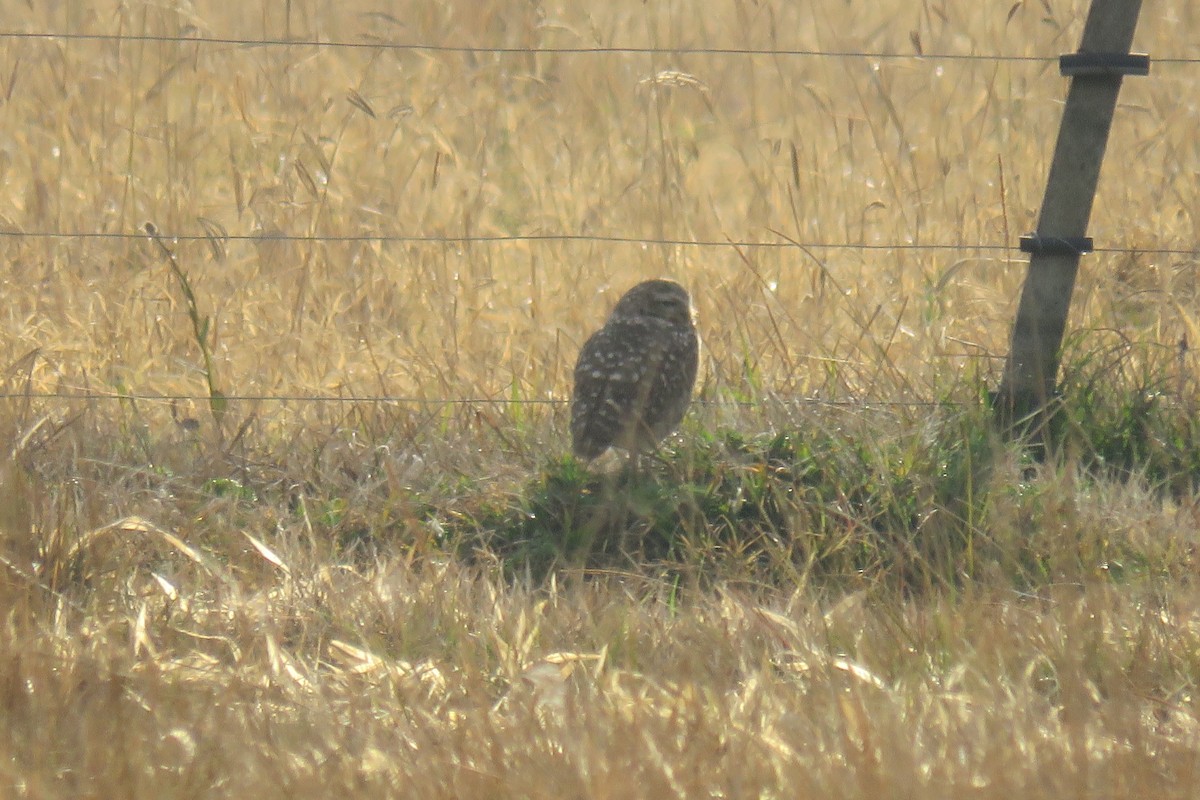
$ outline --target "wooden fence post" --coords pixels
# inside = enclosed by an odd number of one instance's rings
[[[1081,253],[1091,251],[1091,240],[1085,236],[1123,74],[1148,74],[1149,57],[1129,54],[1142,0],[1092,0],[1078,53],[1061,57],[1059,70],[1071,80],[1035,235],[1021,238],[1021,250],[1032,254],[1012,333],[1011,348],[1002,381],[994,400],[1003,429],[1012,434],[1031,433],[1040,439],[1046,411],[1056,392],[1061,346]]]

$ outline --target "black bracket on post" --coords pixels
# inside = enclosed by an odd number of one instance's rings
[[[1098,53],[1079,53],[1061,55],[1059,61],[1060,73],[1065,77],[1122,76],[1145,76],[1149,74],[1150,66],[1150,57],[1146,54]]]
[[[1044,237],[1034,234],[1020,237],[1019,248],[1021,252],[1032,254],[1059,255],[1080,255],[1093,252],[1093,239],[1089,237]]]

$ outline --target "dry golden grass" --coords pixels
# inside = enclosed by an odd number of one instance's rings
[[[513,499],[566,440],[563,398],[577,347],[625,288],[646,276],[672,276],[693,291],[705,347],[701,397],[685,432],[803,430],[817,411],[778,399],[964,400],[997,376],[1024,267],[1021,259],[980,245],[1010,244],[1033,227],[1066,85],[1050,62],[887,59],[729,54],[507,53],[125,40],[8,39],[0,56],[0,200],[6,313],[0,323],[0,439],[11,454],[0,466],[0,795],[17,797],[400,796],[425,797],[1194,797],[1199,753],[1200,599],[1192,578],[1198,516],[1194,496],[1087,477],[1071,460],[1036,472],[1003,457],[988,480],[996,492],[976,526],[989,552],[969,580],[911,594],[874,575],[765,585],[731,568],[729,580],[648,564],[597,576],[565,570],[543,585],[513,579],[485,552],[466,563],[442,536],[480,505]],[[381,4],[347,3],[6,4],[6,29],[128,35],[413,42],[447,46],[729,48],[1056,56],[1077,44],[1087,3],[945,4],[786,2],[533,4],[510,1]],[[1200,341],[1195,254],[1200,231],[1197,65],[1164,64],[1124,87],[1091,230],[1099,246],[1139,250],[1087,257],[1071,321],[1086,354],[1126,340],[1144,343],[1122,365],[1136,374],[1142,353]],[[1200,6],[1174,0],[1145,8],[1135,45],[1155,56],[1199,57]],[[468,239],[558,233],[691,241],[953,244],[960,249],[856,249]],[[148,239],[55,237],[49,232],[137,233],[148,220],[167,236],[227,232],[229,239],[167,241],[209,326],[198,336],[164,254]],[[879,417],[875,440],[914,435],[930,414],[918,406]],[[1176,399],[1195,398],[1193,354],[1168,357]],[[1111,578],[1111,553],[1136,553],[1140,567]],[[1040,573],[995,554],[1036,551]],[[231,401],[209,407],[207,379]]]

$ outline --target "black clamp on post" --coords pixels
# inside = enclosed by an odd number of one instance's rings
[[[1032,254],[1053,255],[1082,255],[1093,251],[1093,239],[1089,237],[1046,237],[1035,235],[1020,236],[1019,247],[1021,252]]]
[[[1097,77],[1144,76],[1149,74],[1150,58],[1148,54],[1092,53],[1079,53],[1061,55],[1059,59],[1060,73],[1065,77]]]

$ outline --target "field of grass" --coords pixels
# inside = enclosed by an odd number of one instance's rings
[[[948,3],[727,1],[712,3],[345,2],[155,3],[5,3],[5,31],[75,33],[75,38],[5,38],[0,55],[0,236],[4,309],[0,322],[0,789],[2,797],[1195,797],[1200,783],[1200,512],[1199,263],[1200,65],[1164,62],[1124,86],[1090,230],[1102,249],[1083,261],[1064,358],[1063,402],[1051,454],[1041,460],[993,434],[986,394],[998,381],[1025,263],[1008,245],[1033,228],[1067,86],[1052,58],[1077,46],[1087,2]],[[566,404],[577,348],[626,288],[651,275],[678,279],[692,292],[704,345],[697,403],[645,473],[589,471],[567,457]],[[1145,7],[1134,48],[1158,58],[1200,59],[1200,6],[1170,0]],[[425,44],[429,49],[317,46],[315,42]],[[1030,60],[915,58],[914,54],[1030,56]],[[898,54],[896,58],[768,53],[776,50]]]

